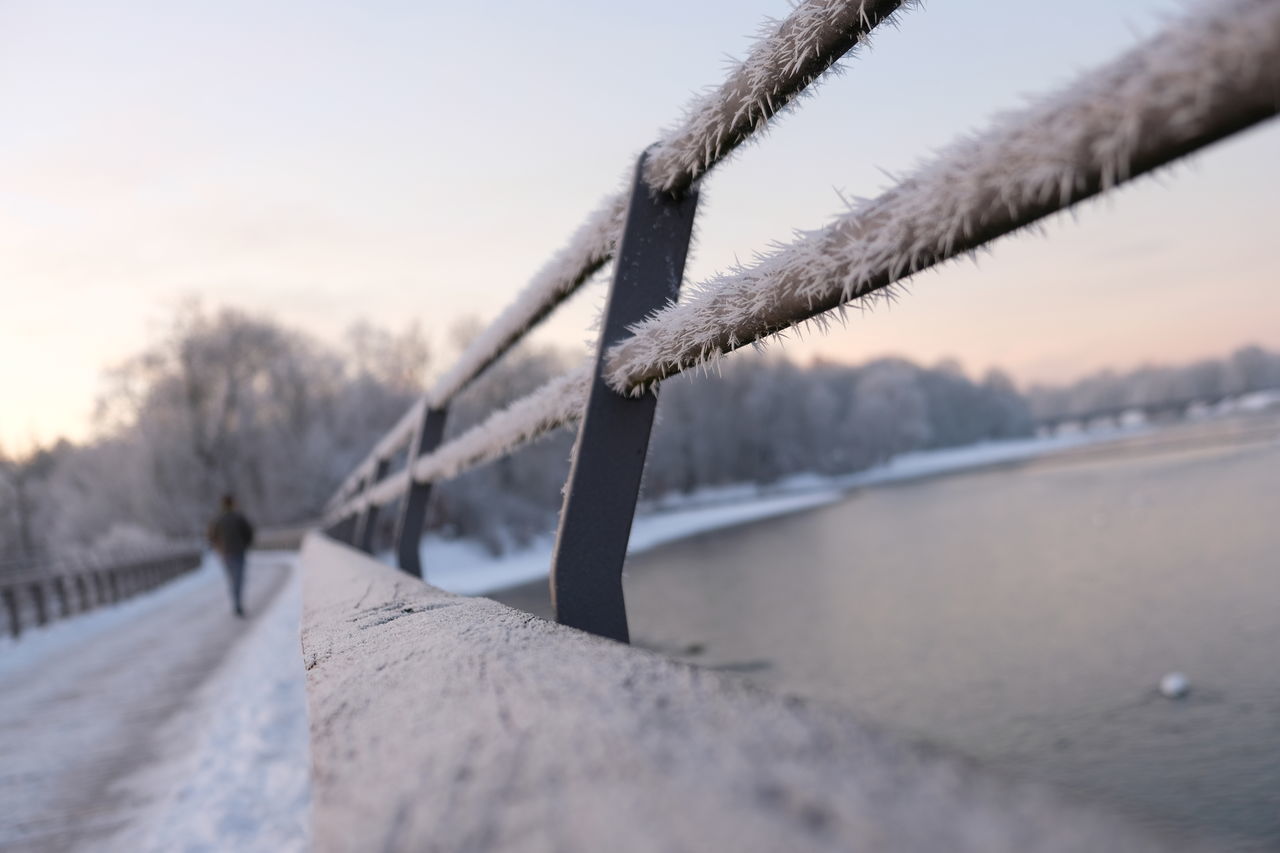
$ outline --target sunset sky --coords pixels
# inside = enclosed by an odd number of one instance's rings
[[[492,318],[620,180],[639,151],[679,114],[693,92],[722,79],[727,55],[742,56],[761,18],[787,14],[787,0],[439,4],[404,2],[63,2],[2,0],[0,12],[0,446],[15,450],[62,436],[86,438],[102,370],[144,347],[185,299],[248,308],[332,340],[358,318],[399,328],[415,320],[438,341],[463,317]],[[847,327],[785,345],[794,356],[856,361],[891,352],[928,363],[952,355],[973,371],[1001,365],[1021,381],[1068,379],[1096,368],[1217,355],[1249,341],[1280,348],[1280,278],[1271,254],[1280,188],[1280,124],[1273,122],[1203,153],[1193,161],[1049,223],[1046,235],[1009,238],[980,260],[921,275],[897,305],[852,318]],[[698,280],[800,229],[818,227],[842,207],[838,195],[873,196],[920,157],[1129,47],[1180,7],[1168,0],[1081,0],[1068,4],[984,0],[972,3],[934,2],[906,14],[812,97],[706,181],[690,280]],[[542,329],[540,338],[580,347],[603,292],[597,283]]]

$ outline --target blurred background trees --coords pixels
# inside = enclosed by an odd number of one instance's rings
[[[1207,359],[1181,366],[1145,366],[1129,372],[1101,371],[1062,386],[1033,385],[1027,392],[1028,402],[1036,419],[1041,421],[1085,417],[1096,412],[1117,409],[1183,405],[1197,402],[1210,405],[1225,399],[1280,388],[1280,353],[1271,353],[1258,346],[1245,346],[1223,359]]]
[[[0,561],[139,546],[199,536],[220,494],[232,491],[261,526],[286,525],[316,519],[335,486],[427,386],[433,351],[415,325],[396,332],[359,322],[336,344],[326,343],[270,320],[232,309],[209,311],[194,304],[179,310],[167,332],[107,374],[98,404],[95,437],[85,444],[60,443],[14,455],[0,449]],[[1209,402],[1280,386],[1280,355],[1248,346],[1225,359],[1092,375],[1062,387],[1036,386],[1024,394],[999,370],[971,379],[955,361],[924,367],[889,357],[858,366],[820,362],[802,367],[780,356],[750,353],[726,359],[719,376],[682,376],[663,385],[644,487],[646,497],[743,482],[767,483],[798,473],[840,475],[883,463],[900,453],[1032,435],[1036,422],[1085,415],[1098,410],[1193,400]],[[481,541],[496,552],[553,528],[573,438],[566,432],[437,488],[430,512],[431,529]],[[448,434],[455,434],[576,363],[581,355],[526,344],[496,365],[452,406]],[[480,328],[471,322],[457,328],[449,349],[461,348]]]

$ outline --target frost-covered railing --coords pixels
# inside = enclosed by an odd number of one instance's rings
[[[912,274],[959,256],[1275,115],[1280,107],[1280,0],[1222,0],[1202,3],[1154,37],[1073,85],[956,142],[875,199],[860,201],[824,228],[806,233],[749,265],[702,282],[682,301],[678,294],[697,198],[697,180],[903,4],[829,1],[803,3],[768,35],[722,87],[698,100],[682,124],[640,157],[629,199],[611,198],[377,447],[334,496],[327,519],[331,532],[368,550],[379,507],[400,499],[397,547],[401,567],[421,575],[417,549],[430,484],[504,455],[563,425],[581,420],[552,567],[552,595],[559,621],[619,639],[627,636],[620,575],[654,409],[656,386],[664,379],[809,320],[825,326],[829,311],[881,295]],[[442,446],[447,402],[616,253],[614,276],[595,361],[547,384]],[[405,466],[392,474],[390,461],[408,444]]]
[[[682,192],[801,94],[805,88],[905,4],[899,0],[806,0],[757,44],[749,56],[720,87],[695,102],[681,121],[656,145],[646,177],[655,192]],[[328,508],[333,512],[377,475],[380,462],[415,444],[432,410],[438,410],[441,429],[449,402],[613,258],[626,212],[626,195],[620,192],[605,199],[565,245],[538,273],[512,303],[471,343],[454,366],[392,428],[340,486]]]
[[[203,559],[201,550],[193,546],[59,561],[41,565],[34,564],[0,574],[0,597],[9,634],[17,638],[23,630],[120,601],[148,590],[198,567]]]
[[[938,750],[900,742],[838,707],[772,694],[734,677],[564,629],[484,598],[459,597],[415,582],[353,550],[314,534],[305,541],[300,641],[307,683],[311,776],[311,849],[318,853],[361,851],[480,851],[545,850],[567,853],[694,851],[1049,853],[1096,851],[1167,853],[1201,848],[1149,833],[1099,809],[1090,809],[1033,786],[1009,782]]]

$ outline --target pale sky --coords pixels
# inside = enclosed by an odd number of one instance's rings
[[[722,79],[726,55],[742,56],[761,18],[787,14],[787,0],[487,3],[114,0],[0,0],[0,443],[12,449],[64,435],[85,438],[102,369],[138,351],[187,297],[260,311],[331,340],[357,318],[398,327],[415,320],[438,341],[460,317],[492,318],[627,172],[636,154],[679,114],[693,92]],[[953,265],[917,278],[907,297],[830,333],[787,344],[792,355],[856,361],[893,352],[927,363],[952,355],[973,371],[1002,365],[1022,381],[1071,378],[1092,369],[1220,354],[1249,341],[1280,348],[1280,290],[1270,257],[1280,180],[1280,126],[1275,121],[1197,156],[1192,163],[1050,223],[1047,236],[1003,240],[978,265]],[[1179,7],[1169,0],[1080,0],[1065,5],[1002,0],[935,2],[910,13],[772,131],[706,180],[690,280],[698,280],[798,229],[818,227],[841,207],[836,191],[867,197],[947,140],[1111,57]],[[579,346],[602,293],[597,283],[545,326],[540,338]]]

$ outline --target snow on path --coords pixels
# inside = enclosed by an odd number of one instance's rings
[[[119,784],[123,788],[149,794],[154,804],[113,838],[94,849],[127,853],[142,851],[235,851],[239,853],[286,853],[308,850],[310,834],[310,743],[304,674],[300,649],[301,575],[294,569],[287,584],[243,640],[232,651],[217,674],[200,687],[194,704],[170,720],[160,738],[173,744],[164,761],[144,768]],[[192,732],[198,733],[194,749],[183,749],[192,741]],[[297,554],[288,555],[291,565]]]
[[[129,601],[80,617],[56,623],[0,647],[0,849],[54,851],[101,848],[101,840],[152,809],[160,791],[120,783],[138,769],[166,763],[174,751],[190,747],[171,736],[157,738],[167,723],[197,705],[201,688],[215,673],[245,636],[247,625],[231,616],[221,571],[210,559],[202,569]],[[246,599],[250,626],[258,623],[289,577],[289,565],[269,556],[252,560]]]

